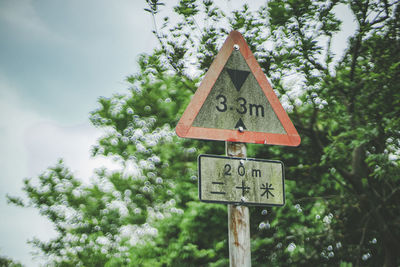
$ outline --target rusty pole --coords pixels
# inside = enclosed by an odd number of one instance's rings
[[[241,266],[246,267],[250,267],[251,265],[250,233],[250,227],[249,210],[247,206],[228,205],[228,227],[229,245],[229,249],[230,267],[237,267]],[[247,153],[246,150],[246,145],[243,143],[226,142],[226,152],[227,156],[241,157],[246,158]]]

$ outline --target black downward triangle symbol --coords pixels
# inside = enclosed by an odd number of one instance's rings
[[[234,85],[238,92],[239,92],[242,86],[250,72],[246,71],[238,70],[234,69],[230,69],[226,68],[227,71]]]
[[[242,127],[243,129],[247,129],[243,122],[241,118],[240,117],[234,128],[236,129],[237,128]]]

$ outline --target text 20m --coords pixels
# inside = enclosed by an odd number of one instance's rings
[[[244,114],[248,113],[250,116],[254,116],[258,117],[259,116],[264,117],[264,106],[260,104],[255,104],[249,103],[248,104],[246,99],[242,97],[240,97],[235,99],[236,104],[239,106],[234,109],[240,114]],[[218,103],[216,106],[217,111],[222,112],[229,110],[227,109],[232,110],[235,108],[231,106],[228,106],[228,101],[226,96],[222,94],[220,94],[216,96]]]
[[[229,164],[225,164],[224,169],[224,175],[229,176],[233,175],[232,174],[232,166]],[[246,174],[246,170],[244,166],[245,165],[240,164],[237,169],[237,173],[239,176],[243,176]],[[252,167],[251,172],[252,177],[261,177],[261,171],[262,170],[253,168]]]

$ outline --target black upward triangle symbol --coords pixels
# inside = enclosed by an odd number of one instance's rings
[[[243,84],[250,73],[251,72],[241,70],[231,69],[226,68],[227,71],[234,85],[238,92],[239,92]]]
[[[242,130],[247,129],[243,122],[241,118],[240,117],[234,128],[237,129],[237,128],[241,127],[244,129]]]

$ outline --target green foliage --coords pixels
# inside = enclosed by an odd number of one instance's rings
[[[159,6],[163,6],[166,5],[158,0],[146,0],[147,5],[148,3],[149,8],[147,8],[143,9],[147,12],[151,13],[152,14],[157,14],[159,11]]]
[[[0,266],[3,267],[20,267],[24,266],[19,263],[14,261],[13,260],[6,257],[0,256]]]
[[[255,10],[246,5],[228,15],[211,1],[181,0],[174,9],[178,21],[173,25],[167,17],[159,29],[155,23],[155,33],[161,46],[150,55],[142,55],[139,60],[140,72],[126,79],[131,85],[127,92],[99,100],[100,107],[91,114],[91,121],[97,127],[105,129],[105,134],[93,148],[92,155],[113,157],[122,165],[119,171],[98,170],[91,184],[85,185],[75,178],[61,161],[34,180],[25,180],[24,191],[30,200],[26,204],[19,198],[9,196],[9,201],[20,206],[33,206],[52,221],[59,235],[54,239],[46,242],[35,239],[31,241],[54,265],[113,266],[228,266],[226,206],[201,203],[197,200],[197,156],[202,153],[224,154],[224,143],[219,142],[179,139],[173,129],[231,28],[242,33],[302,137],[302,144],[297,148],[256,145],[248,145],[248,156],[283,160],[286,167],[286,206],[279,208],[251,207],[252,266],[398,266],[400,261],[397,251],[400,238],[399,208],[400,204],[400,133],[398,129],[400,124],[400,7],[397,1],[307,1],[293,0],[271,1]],[[333,11],[338,4],[347,6],[353,13],[358,26],[341,58],[334,56],[330,43],[342,24]],[[150,12],[156,23],[160,1],[147,1]]]

